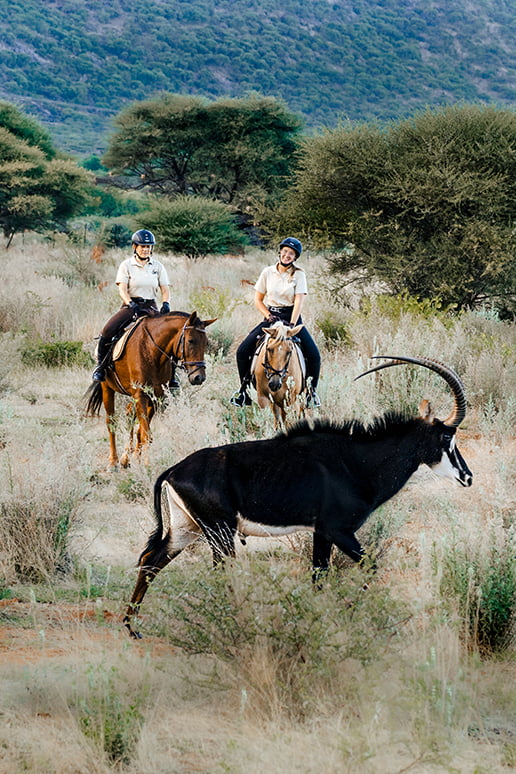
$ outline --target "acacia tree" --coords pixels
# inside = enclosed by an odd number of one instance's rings
[[[53,227],[64,228],[68,219],[81,210],[90,195],[92,179],[90,174],[78,167],[72,160],[58,157],[46,132],[33,120],[25,117],[14,107],[6,103],[0,103],[0,226],[9,246],[15,233],[25,230],[45,230]]]
[[[155,193],[172,197],[176,195],[195,195],[214,198],[241,208],[251,200],[270,197],[283,188],[291,170],[301,124],[299,118],[290,112],[276,99],[257,96],[241,99],[224,99],[211,102],[198,97],[165,94],[155,99],[132,104],[116,118],[116,128],[103,162],[112,172],[112,179],[116,184],[148,189]]]
[[[476,106],[461,106],[423,112],[408,120],[383,127],[366,125],[345,127],[305,141],[296,181],[284,203],[280,219],[283,226],[306,234],[316,246],[326,247],[332,252],[331,269],[346,282],[381,280],[395,293],[403,291],[422,298],[435,298],[458,308],[470,308],[484,299],[493,298],[502,309],[512,306],[516,289],[514,210],[516,189],[516,112]]]

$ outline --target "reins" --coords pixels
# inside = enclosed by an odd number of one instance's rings
[[[193,367],[193,372],[201,368],[205,367],[205,361],[186,360],[186,340],[185,333],[187,330],[194,329],[206,335],[205,331],[200,329],[195,326],[189,325],[188,326],[186,321],[181,330],[180,336],[177,348],[179,355],[173,350],[171,355],[159,345],[155,340],[147,326],[144,327],[147,334],[156,348],[169,359],[172,360],[182,368],[187,370],[187,367]]]

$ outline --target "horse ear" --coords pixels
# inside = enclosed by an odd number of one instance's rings
[[[297,336],[297,335],[303,327],[303,323],[288,330],[287,335],[287,337],[293,337]]]
[[[266,333],[274,337],[276,337],[275,336],[277,332],[277,328],[271,327],[266,327],[262,329],[264,333]]]
[[[210,325],[216,321],[217,321],[218,318],[213,318],[211,319],[202,321],[203,326],[207,326]]]

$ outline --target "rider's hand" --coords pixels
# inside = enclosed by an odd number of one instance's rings
[[[274,315],[269,315],[267,318],[267,322],[271,325],[278,321],[279,321],[280,318]]]
[[[160,309],[160,314],[170,313],[170,306],[168,302],[163,302],[163,303]]]
[[[137,302],[133,300],[131,300],[128,305],[129,308],[134,310],[135,311],[139,311],[140,308]]]

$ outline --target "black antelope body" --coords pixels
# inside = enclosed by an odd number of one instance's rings
[[[438,361],[423,358],[397,357],[365,373],[407,363],[425,367],[439,374],[449,385],[454,397],[453,409],[445,421],[435,418],[427,400],[421,401],[419,417],[408,419],[393,413],[386,414],[367,427],[356,420],[337,425],[318,420],[312,427],[306,421],[271,439],[237,443],[196,451],[160,475],[154,486],[156,527],[140,557],[138,578],[124,622],[133,638],[140,636],[130,624],[153,578],[188,545],[204,535],[211,547],[215,563],[234,554],[234,536],[276,536],[307,529],[313,532],[313,559],[314,577],[328,568],[332,546],[336,546],[358,563],[365,554],[354,534],[373,511],[396,494],[420,465],[427,465],[437,474],[453,479],[468,488],[472,482],[472,474],[455,444],[455,433],[466,414],[466,401],[462,382],[453,370]],[[163,488],[169,502],[170,520],[164,525],[161,504]]]

